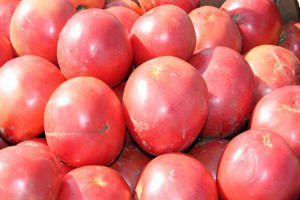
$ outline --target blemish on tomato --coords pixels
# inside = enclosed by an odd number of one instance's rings
[[[96,184],[97,185],[101,187],[105,187],[107,184],[107,182],[102,179],[98,177],[96,177],[95,176],[94,181]]]
[[[300,108],[296,107],[293,107],[289,105],[285,104],[281,104],[279,107],[279,110],[285,110],[289,112],[296,113],[300,113]]]
[[[101,133],[103,133],[109,129],[109,125],[107,121],[103,126],[98,132]]]
[[[152,69],[151,74],[152,72],[152,74],[155,78],[157,81],[159,78],[159,76],[162,70],[160,66],[153,66]]]
[[[263,141],[264,145],[270,148],[272,148],[272,145],[269,134],[265,135],[263,135]]]

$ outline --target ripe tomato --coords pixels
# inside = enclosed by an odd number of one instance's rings
[[[279,135],[264,131],[249,130],[237,136],[231,140],[225,150],[221,159],[218,171],[217,179],[219,187],[219,191],[222,199],[239,200],[251,200],[255,199],[276,200],[296,200],[299,194],[299,172],[300,167],[297,158],[290,149],[287,144]]]
[[[230,17],[228,13],[222,10],[212,6],[204,6],[193,10],[189,15],[193,23],[195,29],[196,37],[196,44],[195,51],[201,50],[207,48],[219,46],[225,46],[233,49],[239,52],[241,51],[241,36],[238,28],[234,21]]]
[[[13,14],[16,7],[20,1],[21,0],[0,0],[0,34],[3,34],[5,37],[10,38],[9,30],[10,26],[11,18]],[[0,43],[1,45],[1,41]]]
[[[212,48],[206,49],[197,53],[191,58],[190,62],[199,72],[203,77],[208,87],[209,110],[206,124],[202,133],[202,137],[221,137],[223,138],[238,133],[245,123],[249,118],[254,105],[254,90],[255,86],[253,73],[249,65],[241,55],[232,49],[225,47],[216,47]]]
[[[87,9],[76,14],[67,22],[60,35],[58,43],[58,61],[63,74],[68,79],[79,76],[92,76],[101,79],[110,86],[114,86],[123,80],[127,74],[132,64],[132,51],[129,37],[125,29],[117,18],[107,11],[95,8],[93,9]]]
[[[194,28],[192,23],[188,15],[181,9],[173,5],[163,5],[152,9],[154,10],[149,11],[139,18],[133,26],[131,32],[131,40],[132,40],[135,62],[138,65],[152,58],[163,56],[173,56],[181,58],[185,60],[189,59],[192,55],[195,47],[196,38]]]
[[[103,166],[84,166],[71,171],[64,177],[62,186],[60,191],[59,200],[91,199],[112,200],[131,200],[131,195],[130,190],[127,184],[123,178],[114,170],[110,168]]]
[[[157,7],[161,5],[170,4],[177,6],[184,10],[184,11],[188,13],[190,12],[198,6],[200,0],[186,0],[182,1],[174,0],[138,0],[139,3],[144,11],[147,11],[155,7]]]
[[[50,96],[55,89],[57,87],[64,81],[64,77],[56,66],[48,61],[38,56],[29,55],[27,56],[23,56],[10,60],[0,68],[0,111],[1,109],[0,118],[0,133],[3,138],[12,143],[16,143],[36,136],[43,132],[43,117],[46,104]]]
[[[122,83],[117,86],[118,87],[113,88],[114,91],[118,98],[119,98],[120,102],[122,102],[122,101],[124,90],[126,83],[127,82],[122,82]]]
[[[122,148],[125,138],[125,125],[121,105],[117,97],[114,93],[105,83],[98,79],[90,77],[78,77],[69,80],[58,87],[54,92],[46,106],[44,124],[45,122],[45,132],[48,145],[51,150],[68,165],[72,167],[77,167],[85,165],[99,164],[109,164],[116,159]]]
[[[143,15],[144,13],[144,12],[136,2],[131,0],[107,0],[105,7],[107,8],[117,6],[121,6],[126,7],[134,11],[139,15]]]
[[[0,34],[0,53],[1,51],[0,56],[0,67],[8,61],[12,59],[13,57],[14,59],[14,50],[9,40],[10,39],[8,39],[4,36]]]
[[[279,43],[279,45],[286,48],[290,50],[300,59],[300,22],[292,22],[285,24],[282,29],[281,37]]]
[[[138,181],[135,191],[135,198],[144,200],[163,199],[174,199],[197,200],[218,200],[218,194],[216,184],[210,174],[198,160],[183,154],[168,153],[157,157],[150,161],[143,171]]]
[[[35,55],[40,56],[56,64],[57,58],[57,41],[61,30],[66,22],[76,11],[72,4],[67,0],[22,0],[18,5],[12,17],[10,27],[10,37],[12,44],[16,51],[20,55]]]
[[[226,10],[230,14],[232,18],[237,24],[241,33],[242,37],[242,48],[244,53],[248,52],[249,50],[258,45],[263,44],[277,44],[279,38],[281,27],[281,20],[278,8],[274,2],[269,0],[226,0],[221,7],[222,9]]]
[[[82,6],[82,7],[89,8],[103,8],[104,4],[105,4],[105,0],[70,0],[72,4],[73,4],[75,8],[78,8]]]
[[[150,60],[139,66],[131,75],[126,83],[123,98],[126,119],[129,130],[134,139],[144,150],[153,155],[157,155],[169,152],[179,151],[183,151],[196,139],[205,123],[208,108],[207,103],[207,87],[201,75],[188,63],[178,58],[169,56],[165,56]]]

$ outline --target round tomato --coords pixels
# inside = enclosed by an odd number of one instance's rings
[[[173,56],[181,58],[185,60],[189,59],[192,55],[195,47],[196,38],[194,28],[190,18],[183,10],[173,5],[163,5],[158,7],[157,7],[141,16],[136,22],[133,26],[131,32],[131,39],[133,47],[135,63],[138,65],[152,58],[163,56]]]
[[[249,130],[237,136],[230,141],[224,152],[220,162],[217,177],[220,194],[222,199],[239,200],[251,200],[255,199],[276,200],[296,200],[299,194],[299,176],[300,169],[299,162],[284,140],[279,135],[270,133],[265,131],[261,131]]]
[[[67,0],[22,0],[18,5],[12,17],[10,27],[10,37],[12,44],[16,51],[20,55],[35,55],[40,56],[54,63],[58,62],[57,61],[57,43],[60,32],[66,22],[76,11],[72,4]]]
[[[43,132],[43,125],[44,111],[47,101],[54,90],[64,81],[64,77],[56,66],[48,61],[38,56],[29,55],[15,58],[9,61],[0,68],[0,111],[1,109],[0,118],[0,135],[8,141],[12,143],[16,143],[36,136]]]
[[[136,2],[132,0],[107,0],[106,3],[105,7],[107,8],[111,7],[120,6],[126,7],[134,11],[139,15],[143,15],[144,13],[144,12]]]
[[[164,56],[153,59],[146,62],[139,66],[131,75],[126,83],[123,98],[126,119],[129,130],[135,140],[144,150],[153,155],[157,155],[169,152],[182,151],[186,149],[196,139],[205,123],[208,109],[207,100],[207,87],[201,75],[188,63],[178,58],[169,56]]]
[[[296,55],[299,60],[300,58],[300,22],[292,22],[285,24],[282,29],[281,37],[279,43],[279,45],[286,48],[290,50]]]
[[[105,0],[70,0],[71,2],[74,6],[74,7],[78,8],[82,7],[89,8],[103,8],[104,4],[105,4]]]
[[[45,111],[45,119],[44,119],[46,139],[50,149],[69,166],[76,167],[93,164],[109,164],[116,159],[122,148],[125,138],[125,125],[121,105],[119,100],[112,90],[105,83],[98,79],[90,77],[78,77],[66,81],[55,90],[47,104]]]
[[[12,16],[16,7],[20,1],[21,0],[0,0],[0,34],[2,34],[6,37],[9,38],[10,36],[9,31],[11,19]],[[1,46],[1,41],[0,44]]]
[[[181,1],[175,0],[138,0],[139,3],[144,11],[147,11],[155,7],[157,7],[161,5],[170,4],[174,5],[178,7],[179,7],[184,10],[188,13],[194,9],[198,6],[200,0],[185,0]]]
[[[1,51],[0,56],[0,67],[8,61],[12,59],[13,57],[14,59],[14,50],[9,40],[5,36],[1,35],[0,36],[0,53]]]

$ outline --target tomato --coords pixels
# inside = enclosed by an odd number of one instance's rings
[[[68,173],[64,178],[59,197],[58,199],[61,200],[87,199],[115,200],[131,200],[131,195],[130,190],[124,179],[114,170],[110,168],[103,166],[85,166],[73,170]]]
[[[163,5],[152,9],[154,10],[149,11],[139,18],[133,26],[131,32],[131,37],[135,59],[135,63],[138,65],[150,59],[161,56],[173,56],[178,57],[185,60],[189,59],[192,55],[195,47],[196,38],[194,28],[192,23],[188,15],[181,9],[173,5]]]
[[[53,200],[57,199],[63,176],[58,166],[55,161],[55,157],[49,152],[36,148],[24,145],[8,147],[0,151],[0,181],[3,187],[0,187],[0,193],[1,199],[25,200],[29,200],[33,199],[38,200]]]
[[[293,85],[300,84],[300,63],[296,56],[290,51],[284,48],[278,46],[272,45],[260,45],[250,50],[245,57],[255,75],[256,88],[255,90],[256,102],[261,98],[275,89],[287,85]]]
[[[238,28],[234,21],[230,17],[228,13],[220,9],[216,8],[212,6],[204,6],[193,10],[189,15],[193,23],[195,29],[196,37],[196,44],[195,51],[201,50],[207,48],[219,46],[225,46],[233,49],[239,52],[241,51],[241,36]]]
[[[0,138],[0,150],[5,148],[9,146],[6,142],[1,136]]]
[[[105,0],[70,0],[71,2],[74,6],[74,7],[78,8],[82,7],[89,8],[103,8],[104,4],[105,4]]]
[[[8,61],[12,59],[13,57],[14,59],[14,50],[9,40],[5,36],[1,35],[0,36],[0,53],[1,51],[0,58],[0,67]]]
[[[299,60],[300,58],[300,22],[292,22],[285,24],[282,29],[281,38],[279,42],[279,45],[286,48],[290,50],[296,55]]]
[[[135,191],[135,198],[138,199],[148,200],[157,199],[174,199],[197,200],[218,200],[218,194],[216,184],[210,174],[200,162],[193,158],[183,154],[168,153],[157,157],[150,161],[143,171],[138,181]]]
[[[254,47],[258,45],[265,44],[277,44],[280,35],[281,25],[281,20],[279,11],[275,3],[269,0],[227,0],[222,4],[221,8],[225,10],[230,14],[232,18],[237,24],[241,33],[242,37],[242,51],[245,53]],[[265,17],[267,13],[268,17]]]
[[[163,154],[168,152],[181,151],[185,150],[196,139],[205,123],[208,109],[207,100],[207,87],[201,75],[188,63],[178,58],[169,56],[164,56],[153,59],[146,62],[139,66],[131,75],[126,83],[123,98],[126,121],[131,134],[140,147],[149,153],[155,155]]]
[[[216,180],[217,170],[221,157],[229,141],[224,139],[204,139],[196,144],[189,152],[190,155],[198,160],[207,168],[214,179],[215,180]]]
[[[126,7],[122,6],[115,6],[105,9],[110,12],[117,17],[126,29],[128,31],[128,35],[131,31],[131,29],[136,20],[141,16],[137,14],[137,13],[130,9]]]
[[[23,56],[10,60],[0,68],[0,108],[1,112],[0,117],[0,135],[9,142],[16,143],[36,136],[43,132],[43,126],[44,110],[47,102],[50,96],[57,86],[58,86],[64,81],[64,77],[56,66],[48,61],[38,56],[29,55],[27,56]]]
[[[122,148],[125,138],[125,125],[121,105],[119,100],[112,90],[105,83],[98,79],[91,77],[78,77],[69,80],[62,84],[55,90],[46,106],[44,123],[46,139],[50,149],[69,166],[74,167],[79,167],[84,165],[101,164],[109,164],[116,159]]]
[[[67,22],[60,35],[58,43],[58,61],[63,74],[68,79],[79,76],[90,76],[98,78],[102,80],[109,85],[112,86],[116,85],[124,79],[130,69],[132,62],[132,51],[129,37],[125,29],[117,18],[107,11],[95,8],[84,10],[76,14]]]
[[[16,51],[20,55],[35,55],[40,56],[54,63],[58,62],[56,54],[57,50],[57,43],[60,32],[66,22],[76,11],[72,4],[67,0],[22,0],[18,5],[12,17],[10,27],[10,37],[12,44]]]
[[[118,87],[113,88],[114,91],[117,96],[121,102],[122,102],[122,101],[124,90],[126,83],[127,82],[122,82],[122,83],[117,86]]]
[[[222,199],[239,200],[261,199],[270,200],[296,200],[299,194],[299,162],[284,140],[279,135],[264,131],[249,130],[237,136],[230,141],[224,152],[220,162],[217,178],[220,194]]]
[[[202,137],[220,137],[222,138],[233,135],[239,132],[249,118],[254,105],[254,92],[255,86],[253,73],[249,65],[241,55],[232,49],[225,47],[216,47],[212,48],[206,49],[197,53],[191,58],[190,62],[199,72],[203,77],[208,87],[209,110],[206,124],[202,133]]]
[[[126,7],[134,11],[139,15],[143,15],[144,13],[144,12],[136,2],[131,0],[107,0],[105,7],[107,8],[117,6],[121,6]]]
[[[300,104],[299,106],[300,98],[300,86],[285,86],[281,88],[275,90],[264,97],[258,102],[253,112],[253,115],[251,121],[251,129],[262,129],[270,131],[278,134],[282,136],[287,142],[293,151],[294,151],[300,160],[300,123],[299,125],[300,117]]]
[[[174,0],[138,0],[139,3],[144,11],[147,11],[155,7],[157,7],[161,5],[170,4],[177,6],[184,10],[184,11],[188,13],[190,12],[198,6],[200,0],[186,0],[182,1]]]
[[[16,7],[20,1],[21,0],[0,0],[0,33],[4,35],[4,36],[8,38],[10,37],[9,30],[11,19],[12,16]],[[1,45],[1,41],[0,43]]]

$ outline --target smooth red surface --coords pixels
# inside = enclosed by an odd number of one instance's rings
[[[90,77],[78,77],[69,80],[58,87],[53,94],[47,104],[45,111],[45,132],[48,145],[51,150],[68,165],[72,167],[78,167],[86,165],[97,164],[102,165],[109,164],[116,159],[122,148],[125,138],[125,125],[121,105],[119,100],[112,90],[105,83],[98,79]]]
[[[237,52],[241,52],[242,43],[241,36],[238,27],[227,12],[212,6],[204,6],[193,10],[189,15],[193,23],[195,29],[196,37],[196,43],[195,52],[202,49],[219,46],[223,46],[228,47],[237,51]]]
[[[281,37],[284,37],[280,40],[279,45],[286,48],[290,50],[296,55],[299,60],[300,58],[300,22],[292,22],[285,24],[282,29]]]
[[[16,143],[36,136],[43,132],[44,128],[43,124],[44,112],[45,106],[53,91],[64,81],[64,77],[56,66],[50,62],[40,57],[30,55],[18,57],[9,61],[0,68],[0,108],[1,112],[0,117],[0,133],[4,139],[12,143]]]
[[[54,63],[58,62],[57,61],[57,43],[59,35],[64,25],[67,21],[76,11],[75,7],[67,0],[22,0],[18,5],[12,17],[10,27],[10,37],[12,44],[16,51],[18,55],[35,55],[40,56]]]
[[[110,168],[103,166],[85,166],[73,170],[68,173],[64,178],[59,197],[58,200],[85,200],[93,199],[110,200],[131,200],[131,195],[130,190],[127,184],[123,178],[114,170]]]
[[[254,105],[254,93],[255,85],[253,72],[248,64],[240,54],[230,48],[224,47],[215,47],[217,48],[212,48],[201,51],[194,55],[189,62],[194,66],[203,77],[206,82],[208,88],[209,110],[207,119],[202,135],[204,137],[219,137],[223,138],[238,133],[245,123],[249,118]]]
[[[174,5],[178,7],[179,7],[184,10],[188,13],[194,9],[199,5],[200,0],[178,0],[180,1],[176,0],[138,0],[139,3],[144,11],[147,11],[153,8],[157,7],[161,5],[169,4]]]
[[[169,152],[182,151],[186,149],[196,138],[199,134],[205,123],[208,108],[207,101],[207,87],[201,75],[188,63],[178,58],[169,56],[165,56],[150,60],[139,66],[131,75],[126,83],[123,98],[124,107],[127,124],[130,132],[137,143],[146,151],[151,154],[157,155]]]
[[[198,200],[218,200],[218,194],[216,184],[210,174],[201,163],[197,160],[184,154],[169,153],[157,157],[150,161],[142,173],[138,181],[135,191],[135,198],[138,199],[148,200],[159,199],[175,199]]]
[[[133,47],[134,57],[136,65],[141,64],[149,59],[161,56],[174,56],[185,60],[189,59],[192,55],[195,47],[196,38],[194,28],[192,23],[188,15],[181,9],[173,5],[164,5],[157,7],[141,16],[136,22],[133,26],[131,32],[131,39]]]
[[[104,4],[105,4],[105,0],[70,0],[71,2],[74,6],[75,7],[77,8],[79,6],[83,6],[87,8],[103,8]]]
[[[135,1],[131,0],[107,0],[106,3],[105,7],[107,8],[117,6],[121,6],[126,7],[136,12],[137,14],[142,15],[144,14],[144,12],[141,8]]]
[[[261,99],[257,104],[253,112],[253,115],[251,121],[251,129],[261,129],[270,131],[278,134],[282,136],[286,141],[298,157],[300,160],[300,95],[300,86],[285,86],[275,90]]]
[[[12,59],[13,57],[14,59],[14,50],[9,40],[5,36],[0,34],[0,53],[1,51],[0,56],[0,67],[8,61]]]
[[[264,131],[259,131],[251,130],[240,134],[231,140],[224,152],[220,162],[217,178],[221,198],[225,200],[251,200],[255,199],[276,200],[297,200],[299,193],[299,162],[297,158],[290,149],[287,144],[279,135]]]
[[[91,76],[102,80],[110,86],[115,86],[123,80],[129,71],[132,63],[132,51],[129,37],[125,29],[117,18],[107,11],[95,8],[81,11],[77,13],[67,22],[60,35],[58,43],[58,62],[62,71],[62,72],[67,79],[80,76]]]
[[[281,27],[281,20],[279,10],[274,2],[269,0],[227,0],[222,4],[221,8],[227,11],[231,16],[238,26],[242,36],[242,52],[245,53],[254,47],[258,45],[265,44],[277,44],[280,35]]]
[[[13,14],[16,7],[20,1],[21,0],[0,0],[0,34],[2,34],[6,37],[9,38],[10,33],[9,33],[11,18]],[[0,43],[1,45],[1,41]]]

